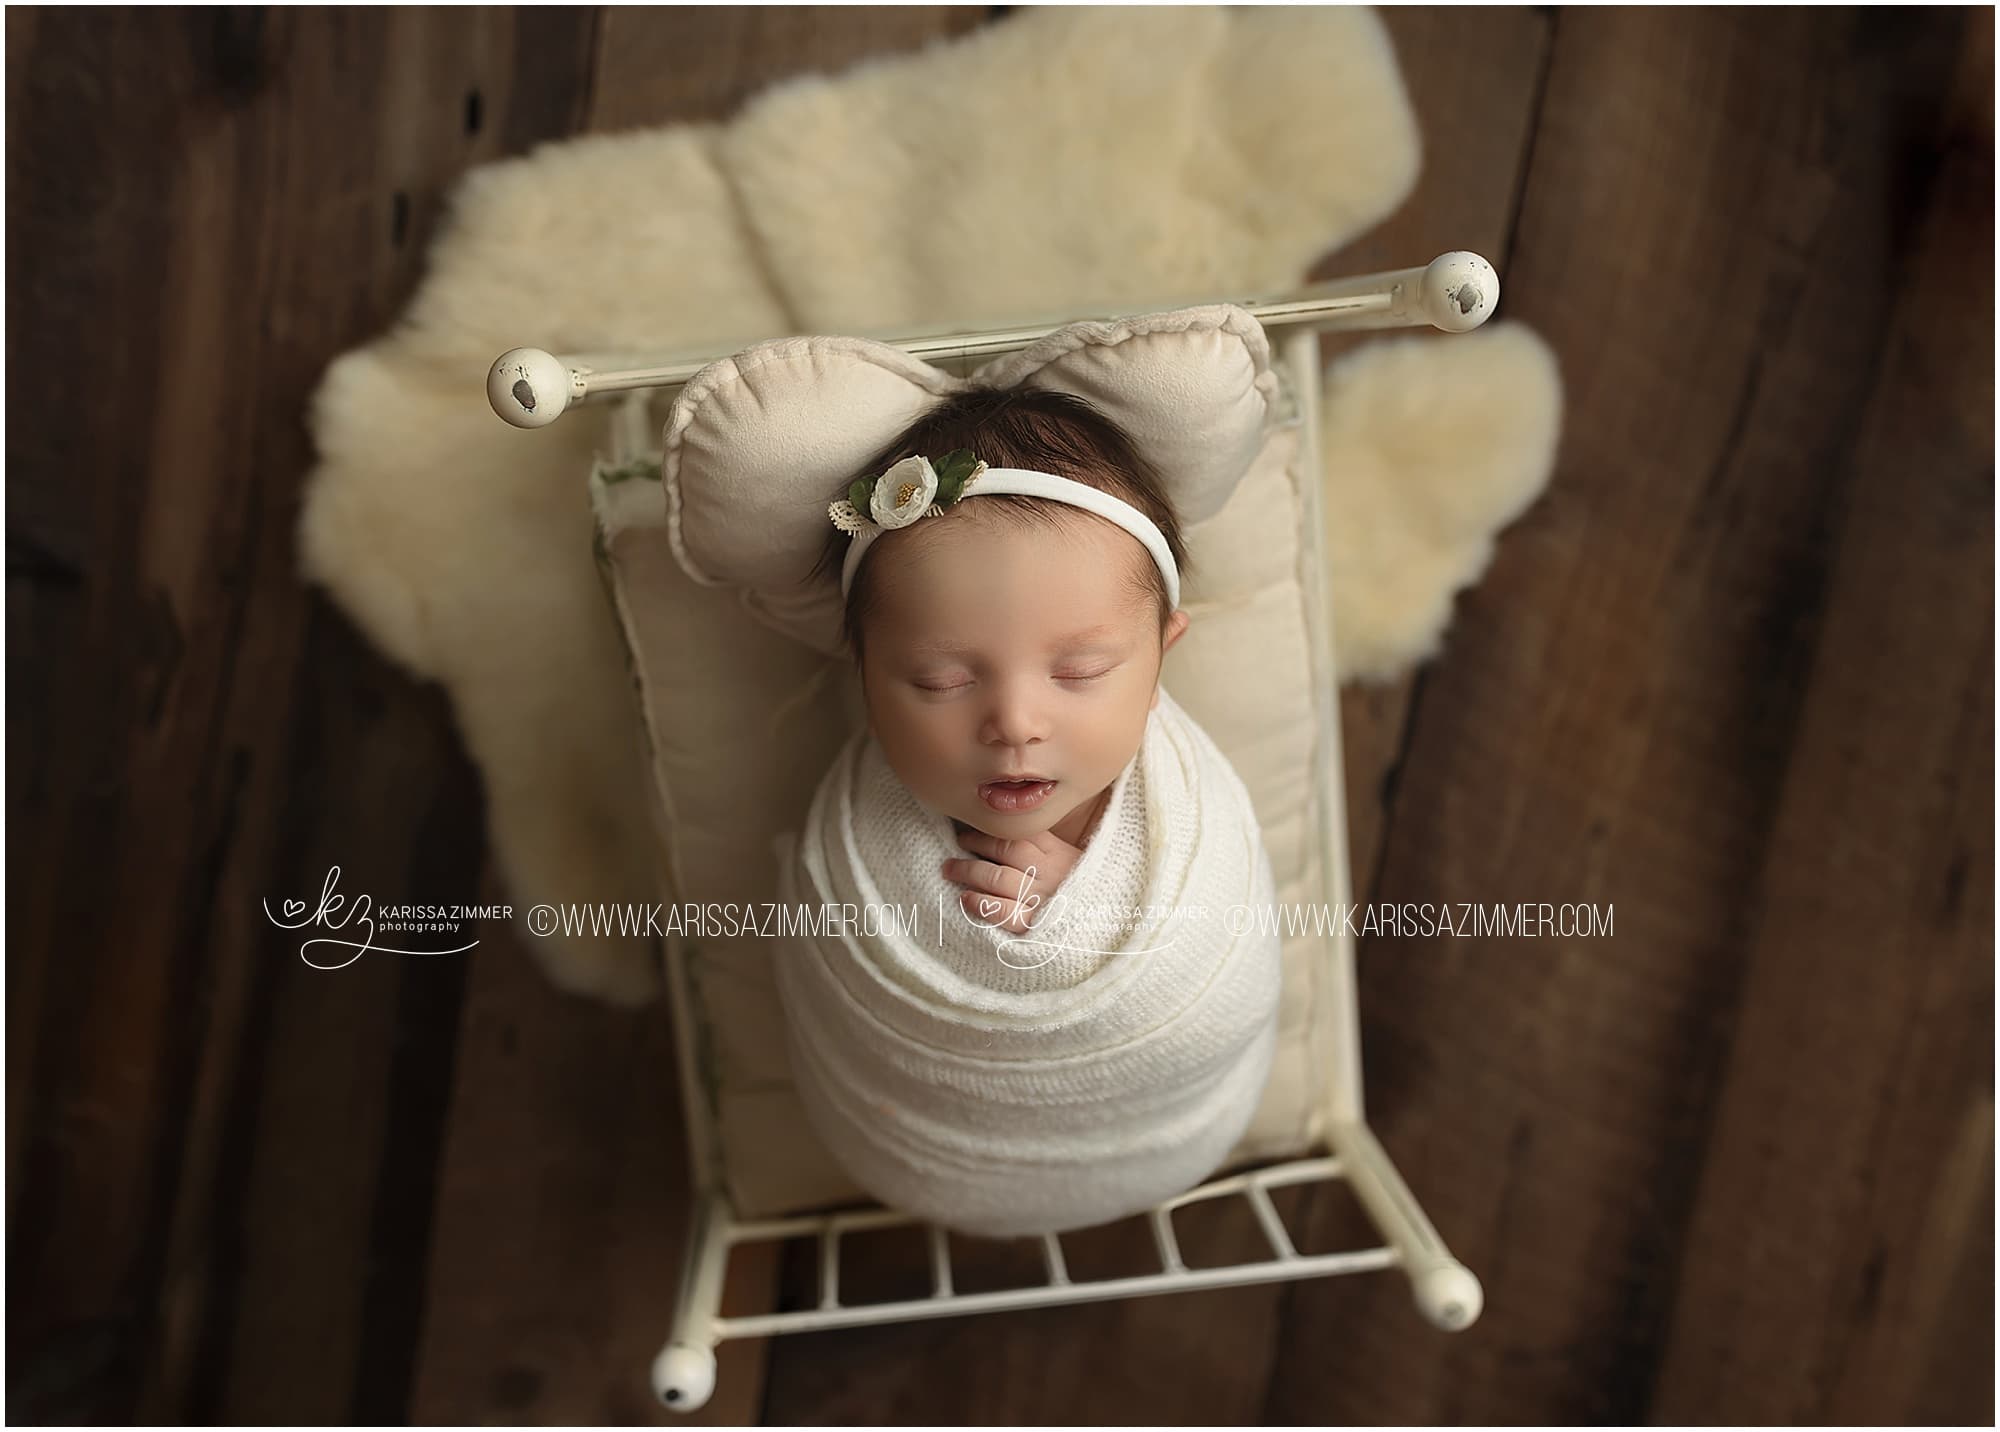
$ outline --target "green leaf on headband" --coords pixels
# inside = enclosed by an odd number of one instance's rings
[[[933,467],[938,476],[937,501],[940,505],[950,505],[960,498],[965,483],[977,466],[975,454],[969,449],[959,449],[941,458]]]
[[[870,515],[870,497],[875,480],[871,478],[858,478],[850,486],[847,495],[849,501],[861,516],[866,517]]]

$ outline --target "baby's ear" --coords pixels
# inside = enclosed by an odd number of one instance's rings
[[[1186,631],[1191,621],[1189,614],[1183,609],[1177,609],[1170,615],[1162,649],[1163,654],[1173,646]]]

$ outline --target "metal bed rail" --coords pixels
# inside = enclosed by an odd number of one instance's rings
[[[1037,1285],[970,1292],[956,1290],[947,1232],[894,1209],[874,1208],[746,1221],[735,1220],[720,1194],[701,1194],[691,1233],[691,1249],[674,1338],[656,1357],[651,1374],[656,1394],[670,1409],[692,1412],[707,1401],[715,1384],[715,1347],[727,1340],[1288,1281],[1402,1268],[1410,1274],[1421,1313],[1437,1328],[1454,1332],[1470,1325],[1482,1308],[1478,1279],[1449,1256],[1421,1212],[1363,1125],[1348,1125],[1333,1132],[1332,1143],[1360,1153],[1298,1159],[1215,1179],[1145,1212],[1159,1270],[1099,1279],[1073,1279],[1057,1233],[1039,1236],[1044,1280]],[[725,1317],[719,1311],[729,1256],[738,1246],[809,1240],[818,1245],[818,1303],[812,1308]],[[862,1303],[841,1302],[842,1235],[907,1227],[923,1228],[927,1243],[932,1288],[926,1297]],[[1270,1190],[1345,1180],[1389,1239],[1381,1246],[1312,1254],[1301,1254],[1270,1197]],[[1232,1196],[1246,1200],[1270,1248],[1264,1259],[1193,1268],[1184,1260],[1171,1218],[1175,1210]]]
[[[1303,325],[1317,331],[1429,326],[1450,332],[1469,331],[1487,321],[1499,299],[1499,277],[1483,256],[1454,250],[1424,266],[1322,282],[1279,297],[1216,301],[1237,303],[1270,330]],[[737,345],[647,360],[633,355],[556,355],[532,346],[512,349],[495,360],[487,380],[487,397],[496,414],[517,428],[545,427],[577,404],[600,401],[630,390],[679,387],[715,358],[737,350]],[[1024,347],[1048,333],[1080,319],[1075,316],[992,330],[902,333],[877,339],[940,367],[977,363]],[[1192,305],[1184,300],[1122,309],[1133,314]]]

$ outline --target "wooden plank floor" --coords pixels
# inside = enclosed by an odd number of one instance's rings
[[[1360,957],[1370,1119],[1444,1235],[1486,1284],[1483,1320],[1455,1337],[1426,1329],[1394,1274],[730,1344],[706,1422],[1990,1422],[1993,1417],[1993,90],[1990,10],[1386,10],[1426,139],[1423,183],[1390,222],[1322,262],[1320,273],[1368,271],[1468,246],[1500,266],[1504,316],[1533,324],[1560,356],[1568,408],[1556,479],[1459,605],[1443,656],[1405,681],[1344,696],[1358,899],[1612,903],[1611,940],[1364,941]],[[441,695],[394,670],[294,573],[303,404],[332,356],[383,331],[415,287],[445,194],[465,168],[576,133],[726,116],[763,86],[999,22],[983,8],[8,12],[8,596],[8,1405],[11,1422],[660,1422],[643,1371],[667,1324],[683,1235],[685,1177],[666,1021],[556,997],[495,925],[469,960],[359,964],[330,980],[273,943],[258,901],[323,879],[425,899],[504,898],[483,851],[481,796]],[[743,1306],[808,1298],[812,1270],[769,1258],[733,1270]],[[1349,1204],[1295,1199],[1309,1244],[1336,1247],[1357,1228]],[[1188,1235],[1220,1254],[1255,1231],[1221,1224]],[[1071,1255],[1117,1259],[1112,1233]]]

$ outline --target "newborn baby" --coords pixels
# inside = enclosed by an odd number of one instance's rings
[[[781,870],[786,900],[904,904],[936,890],[938,911],[910,929],[812,938],[777,962],[790,1052],[806,1113],[851,1177],[883,1201],[967,1232],[1006,1235],[1088,1226],[1147,1208],[1209,1174],[1246,1128],[1270,1069],[1279,991],[1279,940],[1229,930],[1226,907],[1273,900],[1270,869],[1246,790],[1218,748],[1160,688],[1161,661],[1189,626],[1178,601],[1183,539],[1164,486],[1119,430],[1082,399],[1042,389],[956,394],[903,434],[829,510],[835,527],[821,566],[843,572],[846,640],[860,676],[867,720],[818,789],[806,830]]]

